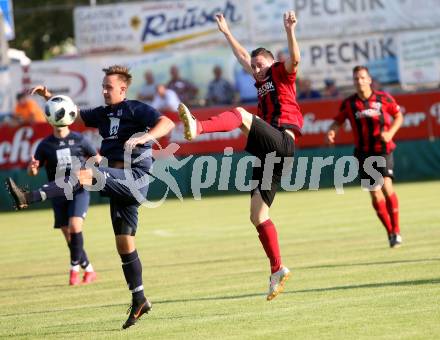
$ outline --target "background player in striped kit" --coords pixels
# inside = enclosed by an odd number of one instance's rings
[[[398,105],[392,96],[384,92],[373,90],[371,86],[372,79],[366,66],[356,66],[353,70],[353,79],[356,93],[345,99],[340,106],[340,110],[327,134],[328,143],[333,144],[338,130],[347,118],[350,123],[354,134],[355,154],[359,161],[359,172],[362,180],[368,180],[372,178],[366,172],[363,165],[369,156],[379,156],[385,159],[385,167],[374,166],[376,170],[382,175],[384,180],[383,185],[375,185],[370,192],[373,207],[387,232],[390,247],[400,247],[402,240],[400,233],[398,199],[393,187],[392,181],[394,177],[393,166],[393,151],[396,146],[392,139],[403,123],[403,116]]]

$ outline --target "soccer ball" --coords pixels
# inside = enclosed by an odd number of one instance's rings
[[[67,126],[72,124],[75,120],[77,116],[77,107],[71,98],[67,96],[63,95],[57,95],[52,97],[46,102],[45,109],[46,118],[49,124],[56,126]]]

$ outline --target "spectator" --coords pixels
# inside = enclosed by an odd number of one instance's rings
[[[144,83],[141,87],[138,94],[137,99],[147,104],[151,104],[152,101],[156,92],[156,88],[154,76],[152,72],[150,71],[146,71],[144,75],[145,82]]]
[[[256,103],[258,100],[257,93],[255,90],[255,79],[241,67],[234,73],[235,81],[235,87],[239,94],[241,103]]]
[[[173,65],[170,69],[170,74],[171,78],[167,85],[167,88],[172,90],[175,92],[182,102],[191,104],[195,101],[198,91],[197,87],[187,80],[181,78],[177,66]]]
[[[305,99],[316,99],[321,98],[321,95],[319,91],[312,89],[312,87],[310,79],[303,79],[298,81],[299,87],[299,92],[298,99],[302,100]]]
[[[339,96],[339,92],[336,86],[336,83],[334,79],[328,78],[324,80],[325,87],[323,91],[323,96],[326,97],[330,98],[334,98]]]
[[[16,98],[17,102],[12,118],[11,125],[21,125],[19,124],[27,125],[31,125],[35,123],[42,123],[46,122],[45,114],[36,101],[29,96],[25,91],[24,91],[17,94]]]
[[[177,112],[177,108],[180,102],[180,100],[176,92],[171,89],[167,89],[164,84],[159,84],[156,88],[156,93],[151,104],[152,107],[159,111],[173,112]]]
[[[232,85],[226,80],[222,76],[222,68],[219,66],[215,66],[213,70],[214,75],[214,79],[209,83],[208,87],[208,91],[207,95],[206,100],[207,105],[212,105],[231,104],[233,100],[234,94],[234,90]]]

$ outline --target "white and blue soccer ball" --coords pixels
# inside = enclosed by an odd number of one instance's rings
[[[76,105],[70,97],[63,95],[57,95],[52,97],[46,102],[45,107],[45,113],[48,123],[54,126],[67,126],[72,124],[76,120],[78,110]]]

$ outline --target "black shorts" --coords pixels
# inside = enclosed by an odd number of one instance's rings
[[[368,170],[364,168],[365,161],[370,157],[383,157],[385,161],[385,167],[379,166],[376,161],[370,163],[373,169],[380,173],[382,177],[388,177],[394,180],[394,170],[393,172],[394,164],[393,153],[385,154],[377,154],[360,152],[355,149],[354,156],[359,160],[359,176],[361,180],[364,179],[373,180],[372,176],[368,172]],[[372,161],[372,159],[369,160]]]
[[[252,180],[259,182],[257,187],[251,191],[251,196],[255,193],[258,188],[264,202],[270,207],[274,199],[277,190],[281,181],[283,167],[286,162],[293,160],[295,149],[294,139],[287,133],[283,130],[278,130],[263,120],[254,115],[245,150],[258,158],[261,162],[261,167],[253,167]],[[272,153],[277,157],[281,157],[281,161],[275,164],[271,178],[263,179],[265,162],[267,155]]]

